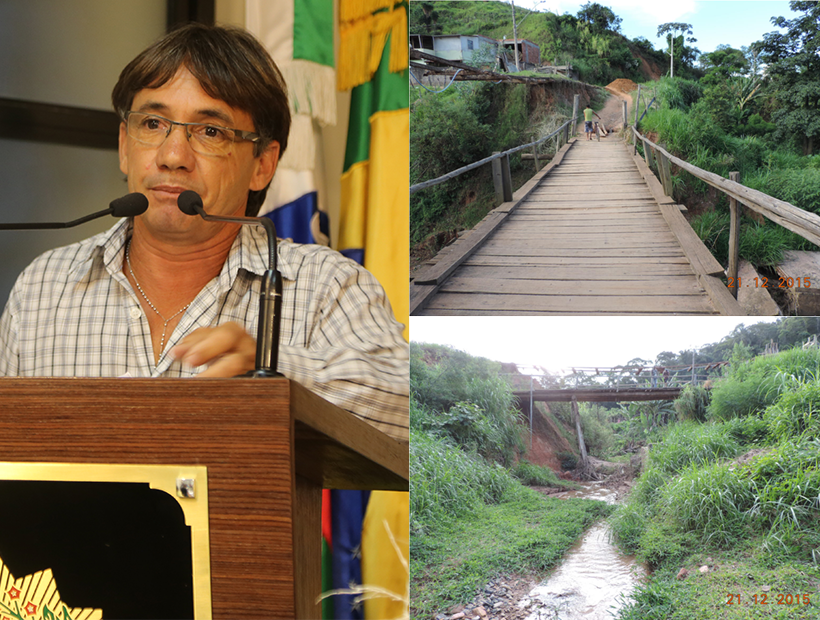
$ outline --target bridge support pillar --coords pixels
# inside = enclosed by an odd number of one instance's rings
[[[509,159],[509,155],[503,155],[502,157],[492,160],[492,164],[493,178],[496,196],[499,202],[511,202],[513,193],[512,188],[511,176]],[[496,151],[494,155],[499,154]]]

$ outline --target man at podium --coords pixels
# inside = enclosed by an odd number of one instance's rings
[[[266,233],[258,227],[210,222],[181,212],[176,201],[184,190],[197,191],[209,215],[255,216],[287,144],[290,120],[284,79],[268,54],[253,36],[242,30],[189,24],[166,35],[135,58],[122,72],[111,97],[120,119],[119,160],[130,192],[141,192],[150,202],[145,214],[121,220],[106,232],[40,256],[19,276],[0,320],[0,376],[227,377],[254,369],[259,292],[267,261]],[[408,439],[408,348],[381,286],[365,269],[326,247],[279,241],[278,263],[283,285],[278,371],[398,439]]]

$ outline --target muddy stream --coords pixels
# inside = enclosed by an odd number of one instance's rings
[[[543,582],[531,589],[529,593],[518,602],[518,610],[530,612],[524,617],[528,620],[610,620],[621,606],[623,597],[628,595],[646,574],[646,569],[631,556],[625,555],[609,540],[609,531],[605,521],[599,521],[590,527],[578,542],[569,549],[562,560]],[[616,500],[616,492],[599,483],[585,483],[581,489],[552,496],[558,498],[582,498],[598,500],[613,504]]]

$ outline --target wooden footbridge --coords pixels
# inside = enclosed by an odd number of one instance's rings
[[[613,136],[601,141],[570,140],[552,161],[513,195],[513,201],[501,204],[474,228],[424,266],[411,280],[411,313],[415,315],[525,315],[548,314],[717,314],[740,315],[746,314],[720,279],[725,273],[682,216],[681,207],[666,195],[653,173],[625,142]]]

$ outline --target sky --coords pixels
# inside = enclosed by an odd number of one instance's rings
[[[410,333],[412,342],[447,345],[470,354],[501,362],[515,362],[525,374],[535,365],[556,373],[574,367],[611,367],[625,364],[636,357],[653,361],[659,353],[666,351],[676,353],[719,341],[733,331],[736,326],[776,321],[778,317],[654,317],[650,316],[575,317],[410,317]]]
[[[737,49],[762,39],[765,33],[779,30],[769,21],[772,16],[781,16],[791,20],[799,14],[792,13],[786,0],[597,0],[598,4],[608,7],[618,16],[622,18],[621,31],[628,38],[644,37],[658,49],[666,46],[665,39],[656,36],[658,26],[663,23],[680,22],[691,24],[696,43],[692,44],[703,53],[713,52],[719,44],[726,44]],[[571,2],[564,0],[514,0],[516,6],[562,14],[568,12],[575,16],[585,2]]]

